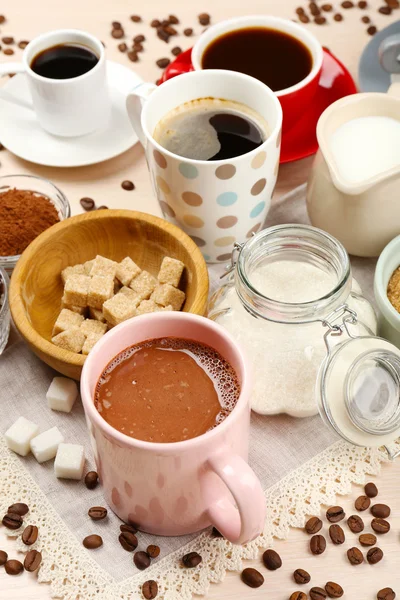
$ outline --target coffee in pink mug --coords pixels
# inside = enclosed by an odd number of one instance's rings
[[[248,360],[231,336],[219,325],[203,317],[186,313],[159,312],[130,319],[113,328],[96,345],[87,358],[82,372],[81,393],[96,463],[106,500],[114,512],[124,521],[138,524],[141,530],[154,534],[172,536],[193,533],[213,524],[226,539],[234,543],[245,543],[257,537],[263,529],[265,517],[265,498],[259,480],[247,463],[250,421],[250,399],[252,382]],[[156,443],[135,439],[113,428],[96,409],[94,400],[97,383],[106,366],[123,350],[148,340],[171,338],[184,338],[212,347],[234,368],[240,384],[240,395],[230,414],[216,427],[197,437],[174,443]]]

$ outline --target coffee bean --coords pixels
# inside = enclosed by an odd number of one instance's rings
[[[182,561],[183,565],[187,568],[193,568],[197,566],[202,562],[202,558],[198,553],[194,552],[190,552],[182,557]]]
[[[96,549],[102,546],[103,545],[103,541],[100,535],[93,534],[84,538],[83,543],[84,547],[88,549]]]
[[[4,44],[9,45],[13,44],[15,40],[14,39],[14,38],[10,36],[5,36],[7,37],[3,37],[2,40]]]
[[[241,574],[241,580],[248,586],[252,588],[257,588],[261,586],[264,582],[264,577],[260,572],[253,568],[245,568]]]
[[[30,43],[27,41],[23,40],[18,43],[18,47],[21,49],[25,49],[25,47]]]
[[[8,558],[8,554],[4,551],[0,550],[0,566],[2,566],[6,563]]]
[[[367,560],[369,564],[376,564],[382,560],[383,556],[383,552],[380,548],[376,547],[370,549],[367,553]]]
[[[338,506],[334,506],[330,508],[329,508],[326,513],[327,520],[332,523],[336,523],[340,521],[345,518],[345,513],[342,507]]]
[[[42,555],[39,551],[32,549],[26,554],[24,562],[24,567],[26,571],[31,572],[35,572],[40,567],[42,560]]]
[[[15,530],[19,529],[22,525],[23,523],[23,519],[21,515],[15,513],[9,512],[3,517],[2,522],[2,524],[7,528],[11,530]]]
[[[377,594],[377,600],[393,600],[397,597],[393,589],[389,588],[385,588],[380,590]]]
[[[98,484],[99,480],[99,477],[97,472],[95,471],[91,471],[87,473],[85,477],[84,482],[87,488],[91,490],[96,488]]]
[[[137,22],[135,23],[140,22],[142,21],[142,18],[138,15],[131,15],[130,19],[132,20],[130,21]]]
[[[354,3],[350,0],[344,0],[341,4],[341,6],[345,9],[349,9],[353,7],[354,7]]]
[[[140,551],[135,553],[133,558],[135,566],[140,570],[144,570],[150,566],[151,560],[149,556],[146,552],[142,551]]]
[[[209,14],[207,13],[202,13],[198,15],[198,17],[199,23],[204,26],[209,25],[210,23],[211,18]]]
[[[339,22],[343,20],[343,15],[340,13],[336,13],[333,18],[334,18],[335,21]]]
[[[310,543],[310,549],[313,555],[319,555],[321,554],[325,551],[326,547],[326,542],[325,538],[321,535],[315,535],[311,538]]]
[[[118,44],[118,50],[121,52],[126,52],[128,48],[127,44],[123,42],[123,43]]]
[[[304,8],[300,7],[297,7],[295,11],[297,15],[299,15],[304,14],[305,10],[304,12]]]
[[[318,587],[314,587],[310,589],[309,593],[311,600],[325,600],[327,596],[327,595],[326,591],[322,588]]]
[[[400,7],[400,3],[399,0],[384,0],[386,4],[392,8],[392,9],[396,9]]]
[[[308,572],[302,569],[296,569],[293,575],[294,579],[297,584],[308,584],[311,579],[311,578]]]
[[[136,43],[141,43],[145,41],[145,36],[141,34],[138,34],[140,35],[136,35],[133,39],[133,42]]]
[[[308,534],[312,534],[313,535],[317,533],[321,530],[323,524],[321,520],[317,517],[311,517],[307,522],[305,526],[305,530]]]
[[[161,68],[163,68],[167,67],[170,63],[170,59],[168,58],[161,58],[156,61],[157,66]]]
[[[173,15],[169,15],[168,19],[169,23],[174,24],[179,24],[180,22],[177,16]]]
[[[314,22],[318,25],[322,25],[326,23],[327,21],[325,17],[323,16],[317,16],[314,18]]]
[[[22,534],[22,540],[24,544],[29,546],[34,544],[37,540],[39,531],[37,526],[32,525],[28,525],[24,530]]]
[[[6,55],[10,56],[14,54],[14,50],[10,48],[5,48],[7,49],[4,49],[3,53]]]
[[[391,7],[386,5],[387,6],[382,6],[378,8],[378,12],[385,15],[389,15],[392,13],[392,9]]]
[[[378,490],[375,484],[371,482],[370,482],[366,484],[364,488],[366,496],[370,497],[368,498],[373,498],[377,496],[378,494]]]
[[[367,24],[371,22],[370,18],[367,16],[363,16],[361,19],[362,22]]]
[[[128,57],[131,62],[137,62],[139,59],[137,52],[134,50],[132,50],[127,53],[127,55]]]
[[[2,24],[6,21],[6,17],[4,15],[0,15],[0,24]]]
[[[190,36],[193,34],[193,29],[191,28],[185,28],[183,32],[185,36],[189,37]]]
[[[364,529],[364,523],[362,519],[357,515],[353,515],[348,518],[347,523],[350,530],[354,533],[359,533],[363,531]]]
[[[121,532],[118,539],[122,547],[127,551],[132,552],[136,549],[138,545],[138,541],[136,535],[135,535],[130,532]]]
[[[158,585],[156,581],[152,580],[145,581],[142,587],[142,593],[145,599],[148,600],[152,600],[157,597],[158,591]]]
[[[153,19],[150,24],[152,28],[158,28],[161,24],[161,22],[157,19]]]
[[[125,532],[130,533],[134,535],[136,534],[138,530],[136,527],[127,524],[123,524],[121,525],[120,526],[120,532],[124,533]]]
[[[350,548],[347,552],[347,556],[349,561],[352,565],[358,565],[364,562],[364,558],[362,553],[358,548],[354,547]]]
[[[265,567],[269,570],[273,571],[278,569],[282,566],[282,562],[281,558],[277,552],[271,549],[267,549],[263,554],[263,562]]]
[[[158,27],[157,30],[157,36],[162,40],[166,42],[170,41],[169,40],[170,35],[162,27]]]
[[[310,21],[309,17],[307,15],[303,14],[302,14],[300,15],[299,16],[299,20],[303,23],[309,23]]]
[[[367,33],[372,36],[376,34],[374,33],[377,33],[377,27],[373,25],[372,25],[367,28]]]
[[[98,207],[97,210],[101,210],[108,209],[108,207],[104,205],[102,205]]]
[[[132,49],[136,52],[142,52],[144,49],[143,45],[140,43],[134,43]]]
[[[179,46],[174,46],[176,47],[172,48],[171,53],[175,56],[179,56],[177,55],[181,54],[182,50]]]
[[[317,16],[320,15],[321,12],[319,8],[315,2],[311,2],[309,6],[310,11],[313,16]]]
[[[338,584],[333,582],[327,582],[325,586],[325,590],[329,598],[339,598],[343,596],[344,592],[343,588]]]
[[[360,0],[358,3],[358,7],[361,9],[363,9],[367,8],[368,4],[366,0]]]
[[[333,8],[332,4],[325,4],[321,6],[322,10],[325,12],[331,12]]]
[[[382,518],[385,519],[389,517],[391,513],[391,511],[390,507],[384,504],[376,504],[372,506],[370,511],[374,517]]]
[[[118,28],[114,29],[111,32],[112,37],[116,39],[120,39],[124,37],[125,34],[123,29],[116,29]]]
[[[129,191],[131,191],[135,189],[135,186],[133,182],[128,180],[124,180],[121,184],[121,186],[124,190]]]
[[[85,211],[90,211],[94,209],[95,207],[95,202],[92,198],[86,197],[84,197],[80,199],[80,204]]]
[[[108,512],[106,508],[98,506],[94,506],[96,507],[91,507],[88,511],[88,515],[92,520],[96,521],[105,519],[107,516]]]
[[[289,599],[290,600],[307,600],[307,596],[304,592],[300,591],[296,591],[292,593]]]
[[[17,560],[8,560],[5,564],[5,570],[8,575],[12,575],[13,576],[21,574],[24,569],[24,568],[21,562]]]
[[[158,557],[160,553],[160,548],[156,545],[149,545],[146,550],[147,554],[153,559]]]
[[[344,543],[345,539],[345,535],[343,530],[340,525],[334,524],[329,527],[329,533],[331,540],[335,545],[339,545]]]
[[[389,532],[390,530],[390,523],[387,521],[381,518],[374,518],[371,523],[371,526],[373,530],[377,533],[381,534],[385,534]]]
[[[8,513],[13,513],[21,516],[25,516],[29,511],[29,508],[27,504],[23,503],[15,503],[8,507]]]
[[[170,25],[164,25],[163,30],[170,36],[178,35],[176,34],[178,33],[176,29]]]
[[[112,24],[112,28],[115,29],[121,29],[122,27],[121,23],[118,21],[113,21]]]
[[[366,496],[361,496],[357,498],[355,502],[355,506],[356,510],[361,511],[359,512],[364,511],[368,509],[371,503],[371,500]]]
[[[359,543],[363,546],[373,546],[376,544],[377,540],[376,536],[372,534],[363,534],[359,536]]]

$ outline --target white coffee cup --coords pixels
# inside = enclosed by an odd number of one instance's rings
[[[279,167],[282,114],[280,103],[271,89],[253,77],[233,71],[211,69],[186,73],[172,79],[157,87],[152,84],[145,83],[132,90],[127,99],[128,113],[134,128],[145,149],[151,180],[165,218],[182,228],[200,247],[207,262],[225,262],[229,259],[234,243],[243,241],[261,228],[269,209]],[[228,159],[210,161],[185,158],[166,149],[157,142],[153,136],[156,125],[172,110],[186,102],[209,97],[219,98],[244,104],[267,122],[269,130],[268,138],[258,147],[250,152]]]
[[[45,130],[54,135],[66,137],[71,137],[84,135],[106,126],[110,117],[111,107],[107,83],[105,51],[101,42],[96,38],[88,33],[72,29],[64,29],[45,33],[37,37],[26,46],[21,63],[9,62],[0,65],[0,75],[15,73],[24,73],[27,77],[30,91],[32,98],[32,105],[0,89],[0,98],[22,105],[29,109],[33,109],[40,124]],[[96,65],[88,72],[75,78],[65,79],[53,79],[44,77],[34,72],[31,67],[32,60],[41,52],[47,49],[64,43],[77,44],[85,46],[94,52],[99,59]]]

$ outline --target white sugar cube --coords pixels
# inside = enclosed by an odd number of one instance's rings
[[[71,379],[63,377],[54,377],[46,394],[48,406],[53,410],[69,413],[71,411],[78,394],[78,388],[76,382]]]
[[[39,426],[23,417],[19,417],[15,423],[6,431],[5,436],[6,442],[9,449],[22,456],[27,456],[30,451],[30,441],[39,433]]]
[[[55,457],[59,446],[64,440],[63,436],[56,426],[40,434],[31,440],[31,449],[36,459],[40,464]]]
[[[83,446],[74,444],[64,443],[60,443],[54,465],[55,473],[57,478],[75,479],[78,480],[82,478],[83,470],[85,461],[84,450]]]

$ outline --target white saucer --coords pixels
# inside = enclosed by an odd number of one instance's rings
[[[138,140],[127,115],[125,104],[127,94],[134,87],[142,82],[141,78],[131,70],[118,63],[107,61],[107,73],[109,82],[112,105],[112,113],[111,120],[106,128],[85,136],[73,138],[65,138],[53,136],[44,131],[40,126],[33,111],[4,100],[0,99],[0,141],[10,152],[23,159],[41,165],[59,167],[73,167],[89,165],[110,159],[122,153],[132,147]],[[10,79],[1,89],[21,99],[31,102],[26,78],[22,73]]]

